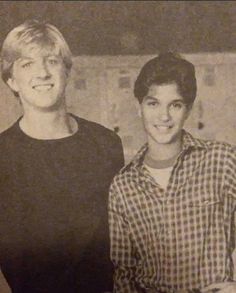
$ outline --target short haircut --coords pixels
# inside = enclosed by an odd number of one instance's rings
[[[25,50],[31,50],[35,49],[40,50],[44,50],[51,53],[52,52],[57,54],[61,56],[68,72],[70,71],[72,64],[72,55],[69,47],[63,36],[58,29],[54,26],[50,24],[44,22],[40,22],[36,20],[29,20],[16,27],[8,33],[4,41],[2,46],[1,57],[1,69],[2,79],[6,82],[11,77],[12,71],[12,67],[15,61],[22,56]]]
[[[160,54],[156,57],[148,61],[141,69],[134,86],[134,94],[140,104],[148,93],[150,86],[154,84],[159,85],[175,83],[177,84],[178,91],[187,105],[192,105],[196,97],[197,86],[196,82],[195,71],[194,65],[188,61],[184,59],[178,54],[170,52],[166,52]]]

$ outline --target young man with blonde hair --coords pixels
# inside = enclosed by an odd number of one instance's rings
[[[115,133],[98,124],[80,118],[67,112],[65,100],[65,91],[72,64],[71,52],[64,38],[54,25],[34,21],[28,21],[10,31],[3,44],[1,53],[2,69],[2,77],[20,101],[24,114],[8,129],[0,135],[0,196],[1,200],[0,217],[0,265],[13,293],[57,292],[70,293],[74,292],[101,293],[110,289],[112,284],[108,245],[107,204],[108,188],[113,176],[123,165],[123,153],[120,139]]]
[[[233,147],[225,143],[196,139],[183,129],[185,121],[190,113],[196,94],[197,89],[194,65],[175,53],[162,53],[157,57],[150,60],[142,67],[134,86],[134,94],[139,103],[139,113],[143,121],[145,131],[147,135],[147,142],[141,149],[132,161],[116,175],[111,186],[109,201],[109,213],[111,248],[111,258],[115,266],[114,285],[114,293],[204,293],[202,292],[236,293],[236,283],[233,279],[233,267],[232,254],[235,247],[235,231],[234,222],[236,207],[236,152]]]

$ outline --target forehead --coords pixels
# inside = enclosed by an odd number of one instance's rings
[[[14,60],[11,60],[14,62],[20,59],[29,58],[35,58],[47,56],[60,56],[61,58],[61,53],[59,47],[53,44],[47,43],[39,43],[41,44],[35,43],[34,42],[32,43],[24,44],[15,49],[14,56],[12,56]]]
[[[153,84],[150,86],[147,94],[147,98],[154,98],[160,100],[165,100],[169,101],[176,100],[184,100],[182,96],[179,94],[178,87],[176,83],[171,83],[169,84],[160,84],[162,85]]]
[[[24,48],[24,50],[21,50],[19,58],[20,57],[24,57],[43,56],[47,56],[51,55],[60,56],[60,50],[56,47],[52,45],[44,46],[36,44],[32,44]]]

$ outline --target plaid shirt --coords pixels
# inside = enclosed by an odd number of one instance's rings
[[[236,208],[236,153],[232,146],[222,143],[195,139],[188,133],[183,130],[183,149],[176,161],[166,191],[157,184],[143,164],[143,160],[147,149],[147,144],[143,146],[134,159],[117,174],[111,186],[109,201],[109,217],[111,248],[111,258],[115,266],[114,285],[114,292],[118,293],[152,292],[195,292],[212,283],[231,280],[233,275],[233,265],[231,255],[234,248],[235,235],[233,221]]]

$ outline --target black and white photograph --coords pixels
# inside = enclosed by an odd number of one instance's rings
[[[0,249],[0,293],[236,293],[236,1],[0,1]]]

